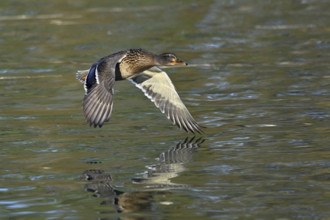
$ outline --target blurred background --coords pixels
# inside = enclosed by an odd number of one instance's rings
[[[0,219],[243,219],[325,219],[330,217],[330,154],[329,149],[330,95],[329,55],[330,41],[330,7],[328,0],[262,1],[243,0],[167,1],[89,1],[85,0],[51,1],[31,0],[27,1],[1,0],[0,5],[0,172]],[[188,109],[197,121],[206,128],[203,136],[194,138],[172,125],[138,89],[128,81],[117,82],[115,88],[114,109],[110,121],[100,129],[91,128],[84,121],[81,104],[84,93],[83,85],[75,79],[75,71],[88,68],[101,57],[128,48],[143,48],[155,53],[174,52],[190,66],[166,69]]]

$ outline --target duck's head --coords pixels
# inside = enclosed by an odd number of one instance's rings
[[[159,55],[157,55],[156,59],[157,65],[169,66],[178,65],[188,65],[188,64],[181,60],[173,53],[163,53]]]

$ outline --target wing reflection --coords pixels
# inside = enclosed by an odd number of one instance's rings
[[[147,166],[148,170],[144,173],[142,177],[132,178],[133,183],[145,184],[145,188],[149,189],[166,190],[173,188],[183,188],[188,187],[188,185],[182,184],[177,184],[172,182],[171,179],[177,177],[179,173],[184,172],[185,168],[183,164],[192,160],[193,155],[205,140],[201,138],[195,140],[193,136],[192,140],[187,138],[183,141],[179,142],[176,146],[160,154],[159,160],[160,162],[158,164]]]

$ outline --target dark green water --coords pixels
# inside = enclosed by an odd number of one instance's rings
[[[0,219],[242,219],[328,219],[330,203],[330,55],[330,6],[327,0],[268,1],[236,0],[194,1],[103,1],[17,1],[1,0],[0,8]],[[116,83],[114,110],[110,121],[101,129],[91,128],[85,124],[81,108],[84,91],[82,86],[75,78],[76,69],[86,69],[101,57],[120,50],[141,47],[157,53],[171,51],[189,63],[188,67],[166,69],[178,90],[181,97],[196,120],[206,127],[205,141],[195,139],[184,142],[186,134],[173,126],[135,86],[126,81]]]

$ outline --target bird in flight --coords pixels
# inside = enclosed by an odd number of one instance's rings
[[[91,66],[90,70],[78,71],[76,75],[77,79],[84,84],[85,94],[83,101],[83,110],[86,121],[92,126],[97,127],[101,127],[105,122],[109,121],[113,106],[114,84],[118,81],[127,79],[136,85],[160,110],[170,120],[176,125],[188,132],[197,133],[203,133],[201,126],[196,122],[180,98],[172,82],[166,73],[156,66],[165,66],[188,65],[181,60],[173,53],[163,53],[159,55],[150,52],[143,49],[129,49],[112,54],[102,58]]]

